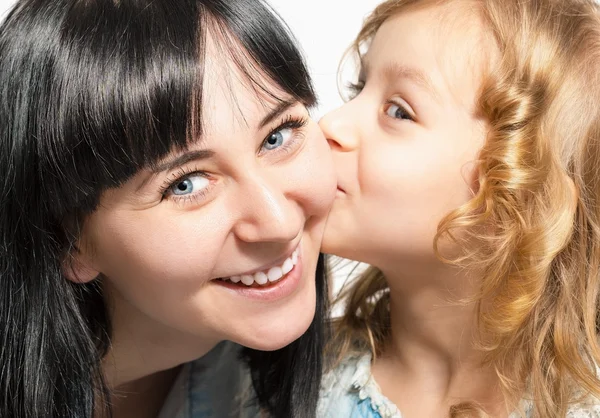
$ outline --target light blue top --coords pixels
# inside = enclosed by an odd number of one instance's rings
[[[317,418],[401,418],[400,413],[395,405],[382,394],[377,384],[371,376],[371,356],[367,354],[361,357],[351,357],[344,361],[335,369],[325,374],[322,382],[320,398],[317,411]]]
[[[394,403],[384,396],[371,373],[371,354],[360,356],[349,357],[334,369],[326,373],[322,382],[320,399],[317,411],[317,418],[402,418],[402,414]],[[566,418],[600,418],[600,400],[589,397],[584,402],[573,405],[568,409]],[[527,418],[533,417],[533,404],[524,400],[520,403],[519,408]],[[509,418],[522,418],[521,412],[513,412]]]
[[[249,372],[243,362],[239,360],[240,346],[230,342],[223,342],[201,358],[183,366],[162,408],[158,418],[254,418],[260,416],[259,410],[251,400]]]

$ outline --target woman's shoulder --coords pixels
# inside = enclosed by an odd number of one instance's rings
[[[241,347],[231,342],[223,342],[204,356],[192,362],[185,364],[175,382],[158,418],[209,418],[216,417],[239,418],[259,417],[258,409],[248,401],[252,399],[249,373],[245,365],[240,359],[240,353]]]
[[[400,414],[396,406],[384,396],[371,374],[371,353],[365,353],[361,355],[353,355],[346,358],[325,374],[322,381],[319,404],[317,411],[317,418],[336,418],[342,416],[352,418],[400,418]]]

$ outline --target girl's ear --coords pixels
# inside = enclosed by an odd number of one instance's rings
[[[580,196],[580,192],[578,186],[576,185],[574,180],[570,177],[568,177],[568,184],[570,189],[572,193],[573,203],[576,208],[579,201]]]
[[[479,165],[477,160],[466,163],[462,168],[462,176],[465,182],[469,188],[471,193],[471,197],[475,196],[479,192],[480,186],[479,178],[480,174]]]
[[[65,258],[63,261],[62,267],[63,273],[67,279],[75,283],[87,283],[95,279],[100,273],[98,270],[94,269],[89,261],[76,246]]]

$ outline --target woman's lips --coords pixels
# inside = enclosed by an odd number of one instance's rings
[[[294,257],[295,264],[289,272],[273,282],[268,282],[264,285],[253,283],[249,286],[241,282],[235,283],[230,280],[213,280],[210,283],[226,289],[228,291],[243,297],[263,301],[276,301],[287,297],[296,292],[303,280],[303,263],[302,252],[299,246]]]

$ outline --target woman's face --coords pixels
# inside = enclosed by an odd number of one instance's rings
[[[315,271],[326,218],[335,194],[336,185],[329,148],[317,124],[310,119],[306,108],[270,83],[264,82],[283,101],[279,102],[251,85],[226,58],[206,64],[203,98],[203,136],[185,151],[174,152],[158,164],[156,171],[145,170],[119,188],[105,192],[99,209],[85,222],[82,239],[84,264],[103,275],[115,326],[144,334],[149,338],[176,338],[196,339],[204,344],[230,340],[255,349],[270,350],[287,345],[305,332],[313,318],[315,307]]]
[[[476,63],[480,56],[482,33],[473,14],[464,23],[447,8],[437,7],[405,12],[387,20],[377,32],[364,59],[356,97],[337,110],[325,116],[320,124],[332,148],[338,179],[338,192],[329,218],[324,241],[323,251],[373,264],[383,269],[397,267],[418,262],[431,263],[434,259],[433,242],[438,224],[444,216],[471,199],[474,183],[473,163],[485,139],[486,124],[477,117],[476,104],[481,79],[480,68]]]

